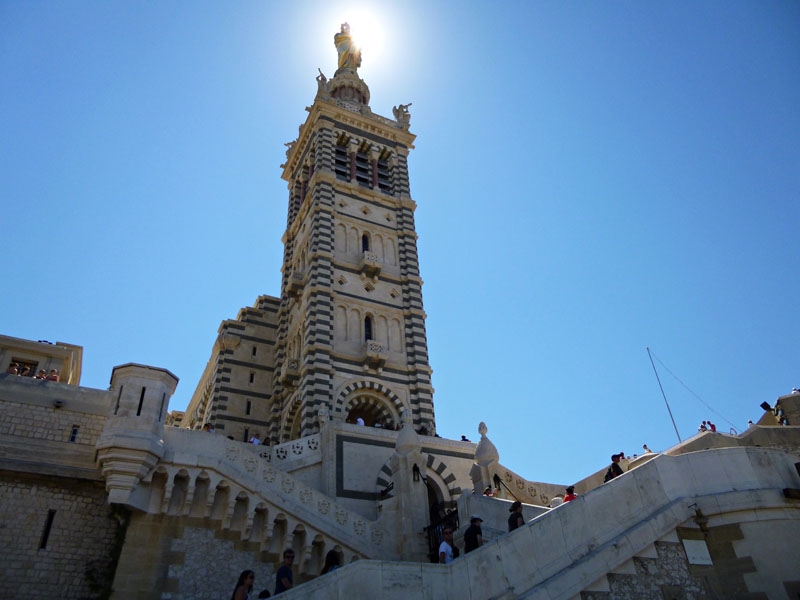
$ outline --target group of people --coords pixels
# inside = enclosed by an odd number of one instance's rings
[[[292,566],[295,556],[295,551],[288,547],[283,553],[283,560],[275,575],[275,587],[274,596],[294,587]],[[230,600],[253,600],[251,594],[253,590],[255,581],[255,573],[251,570],[245,570],[240,574]],[[341,566],[341,558],[337,550],[330,550],[327,554],[323,568],[319,574],[323,575],[337,569]],[[270,598],[272,594],[268,589],[264,589],[254,598]]]
[[[703,432],[707,431],[716,432],[716,425],[711,422],[710,420],[706,421],[704,420],[698,428],[698,432]]]
[[[473,514],[470,519],[470,524],[464,533],[464,546],[465,554],[477,549],[484,544],[481,525],[483,520],[479,515]],[[439,547],[439,564],[449,564],[459,556],[459,548],[453,543],[454,527],[448,523],[442,530],[443,539]],[[508,527],[509,532],[516,530],[525,524],[525,519],[523,515],[523,504],[517,499],[509,508]],[[574,486],[568,486],[563,501],[568,502],[577,498],[577,494],[574,493]]]
[[[444,564],[449,564],[460,555],[459,549],[453,542],[454,528],[449,524],[444,526],[442,533],[444,538],[439,547],[439,563]],[[470,525],[464,533],[465,554],[470,552],[485,544],[482,535],[482,530],[480,525],[483,521],[481,517],[477,515],[472,515],[470,521]]]
[[[41,380],[54,381],[58,382],[60,379],[59,373],[57,369],[51,369],[49,373],[44,369],[41,369],[33,376],[30,366],[26,365],[20,366],[17,362],[12,362],[7,369],[6,373],[17,375],[24,377],[31,377],[34,379]]]

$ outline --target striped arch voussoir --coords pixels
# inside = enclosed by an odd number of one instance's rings
[[[391,418],[398,419],[405,408],[399,396],[381,383],[370,381],[356,381],[347,385],[340,391],[334,407],[334,416],[341,417],[350,410],[358,406],[358,392],[372,392],[374,395],[383,397],[389,402],[396,412],[395,416],[391,415],[388,410],[384,407],[382,418],[386,419]]]

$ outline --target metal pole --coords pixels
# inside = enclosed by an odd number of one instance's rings
[[[669,413],[674,428],[680,444],[682,441],[669,405],[661,383],[648,346],[646,348],[647,352],[656,377],[663,397]]]

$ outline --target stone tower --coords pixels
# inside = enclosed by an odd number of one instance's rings
[[[338,69],[329,81],[320,70],[317,95],[297,139],[288,145],[282,178],[288,182],[289,198],[275,354],[275,381],[273,386],[270,437],[278,443],[316,432],[321,409],[335,420],[364,420],[366,425],[399,423],[402,412],[409,411],[415,430],[433,435],[435,427],[431,382],[414,222],[415,203],[410,194],[407,158],[415,137],[409,130],[408,104],[393,108],[394,120],[374,114],[369,106],[369,89],[356,71],[362,60],[345,23],[334,39],[339,56]]]
[[[409,105],[395,106],[393,120],[373,113],[369,105],[370,90],[357,73],[362,59],[345,23],[334,37],[339,66],[330,81],[320,70],[316,97],[297,139],[289,144],[282,177],[288,182],[289,196],[280,297],[260,296],[252,307],[242,308],[236,318],[223,321],[208,364],[188,406],[181,426],[198,429],[207,423],[230,438],[244,442],[257,433],[270,444],[282,443],[317,432],[322,414],[326,419],[386,425],[399,424],[406,411],[418,433],[434,435],[435,423],[414,221],[415,204],[410,195],[407,158],[415,137],[409,130]]]

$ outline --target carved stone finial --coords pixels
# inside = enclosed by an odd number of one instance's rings
[[[414,430],[410,411],[403,410],[400,418],[403,425],[397,437],[395,448],[397,454],[401,456],[407,456],[412,452],[420,448],[420,444],[418,436]]]
[[[481,439],[478,444],[475,454],[475,462],[482,467],[488,467],[491,463],[499,461],[499,454],[496,448],[486,435],[488,429],[485,423],[481,422],[477,431],[481,434]]]

